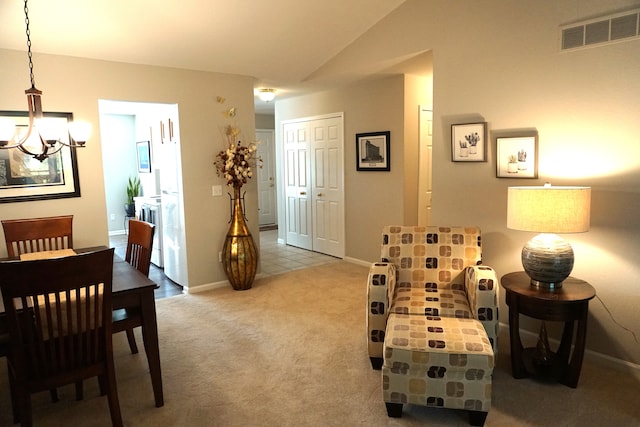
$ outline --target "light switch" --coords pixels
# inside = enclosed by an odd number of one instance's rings
[[[222,196],[222,186],[220,185],[213,185],[212,188],[212,196],[216,197],[218,196]]]

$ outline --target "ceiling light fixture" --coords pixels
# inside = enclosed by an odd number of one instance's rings
[[[42,92],[35,87],[29,23],[27,0],[24,0],[24,8],[31,87],[25,91],[28,103],[29,125],[24,131],[16,128],[16,124],[14,120],[4,118],[0,120],[0,149],[7,149],[16,148],[28,155],[32,156],[42,162],[50,156],[61,150],[64,146],[73,147],[84,147],[91,130],[90,124],[85,122],[70,122],[67,129],[60,129],[59,120],[44,117],[42,108],[41,99]],[[33,148],[31,144],[26,144],[34,130],[40,142],[40,148],[37,143],[35,148],[39,148],[39,152],[32,152]],[[65,133],[69,134],[69,140],[65,143]]]
[[[260,99],[264,102],[269,102],[274,100],[275,96],[275,89],[268,88],[258,89],[258,95]]]

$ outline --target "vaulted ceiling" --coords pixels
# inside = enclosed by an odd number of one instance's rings
[[[349,70],[322,69],[324,65],[402,4],[405,0],[188,0],[174,1],[137,0],[30,0],[28,4],[32,50],[36,52],[140,64],[163,66],[253,76],[256,80],[255,87],[277,87],[279,96],[288,96],[317,87],[318,81],[327,81],[327,73],[349,75]],[[0,48],[26,50],[24,4],[22,0],[0,0]],[[257,111],[265,108],[258,103]]]

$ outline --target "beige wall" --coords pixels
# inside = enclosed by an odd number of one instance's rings
[[[369,60],[383,62],[391,58],[404,58],[432,48],[434,129],[433,146],[433,224],[478,224],[484,231],[484,263],[493,266],[499,275],[521,269],[520,250],[534,234],[506,229],[506,194],[508,185],[539,185],[549,180],[555,185],[587,185],[592,187],[591,232],[565,236],[574,248],[576,260],[573,275],[593,284],[599,297],[591,302],[587,349],[640,365],[640,346],[631,333],[640,334],[640,284],[640,223],[637,218],[640,211],[640,100],[640,40],[569,52],[559,53],[559,25],[637,6],[637,1],[563,1],[549,0],[523,3],[506,1],[460,2],[410,0],[326,65],[325,69],[356,60],[366,51]],[[400,149],[404,125],[411,126],[407,115],[418,108],[416,102],[406,102],[411,94],[402,95],[402,78],[389,78],[384,81],[306,97],[276,104],[276,123],[283,118],[319,114],[334,110],[345,110],[345,126],[347,209],[347,257],[369,261],[377,259],[380,226],[413,218],[401,208],[411,205],[412,186],[403,180],[402,169],[413,167],[406,162],[413,148]],[[539,180],[496,179],[495,136],[496,132],[532,128],[539,132]],[[392,172],[387,174],[355,173],[352,142],[355,133],[375,129],[392,130]],[[487,163],[451,163],[450,124],[486,120],[490,133]],[[525,326],[535,334],[540,323],[525,319]],[[507,308],[501,295],[501,322],[507,322]],[[366,98],[366,92],[377,93],[376,104]],[[396,109],[402,105],[404,115]]]
[[[77,152],[82,198],[4,204],[0,204],[0,218],[17,218],[72,213],[74,217],[74,245],[80,247],[108,244],[107,222],[99,125],[98,100],[103,99],[178,104],[181,144],[189,282],[190,287],[226,280],[221,264],[217,262],[228,226],[229,202],[226,196],[215,198],[211,196],[211,186],[223,184],[223,180],[217,177],[212,163],[214,155],[224,147],[220,129],[226,122],[221,112],[223,107],[216,103],[217,94],[227,98],[225,106],[237,106],[236,121],[246,135],[254,136],[253,79],[245,77],[98,61],[56,56],[34,54],[36,86],[43,91],[43,108],[47,111],[72,111],[75,118],[91,121],[94,129],[87,147]],[[0,110],[26,110],[24,91],[28,85],[28,69],[26,65],[26,53],[0,50],[0,62],[3,67],[3,77],[0,81]],[[256,185],[253,181],[247,188],[247,202],[249,222],[253,234],[257,236],[257,214]],[[2,244],[0,256],[7,253]]]
[[[274,120],[274,115],[272,114],[256,114],[255,117],[255,125],[256,129],[274,129],[275,125]]]

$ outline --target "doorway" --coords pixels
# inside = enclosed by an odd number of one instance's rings
[[[180,158],[180,136],[177,104],[167,104],[103,100],[99,100],[100,125],[103,153],[103,166],[107,212],[110,236],[126,234],[126,220],[123,207],[126,197],[125,188],[129,179],[139,178],[143,192],[137,200],[136,212],[141,213],[143,204],[157,206],[153,220],[143,218],[158,225],[155,233],[159,242],[154,241],[154,249],[161,249],[162,253],[156,261],[152,260],[170,280],[182,286],[187,285],[188,281],[184,227],[184,207],[182,197],[182,176]],[[137,149],[142,144],[150,154],[150,163],[148,168],[141,168],[138,162]]]
[[[340,258],[344,257],[345,252],[344,231],[344,148],[343,115],[339,113],[331,115],[297,119],[283,122],[283,136],[282,147],[284,170],[283,178],[285,239],[287,244]]]

